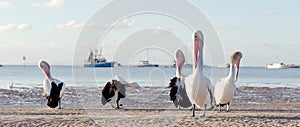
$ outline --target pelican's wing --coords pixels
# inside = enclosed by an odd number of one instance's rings
[[[134,82],[130,82],[132,83],[127,83],[126,86],[131,88],[137,91],[139,91],[140,88],[141,90],[141,87],[138,83]]]
[[[65,84],[66,83],[62,82],[62,87],[60,92],[60,96],[58,97],[62,98],[64,94],[65,88]]]
[[[205,77],[204,76],[205,82],[206,86],[207,84],[208,94],[206,98],[206,102],[205,102],[207,105],[207,109],[209,109],[213,108],[213,104],[214,106],[213,101],[213,94],[214,90],[213,89],[213,85],[209,79]]]
[[[184,83],[184,79],[182,79],[180,83],[181,85],[181,87],[178,87],[178,91],[179,95],[178,100],[180,106],[184,108],[188,108],[188,107],[192,106],[192,105],[187,95],[186,88]]]
[[[115,79],[121,83],[122,84],[127,84],[128,83],[125,79],[118,75],[115,75]]]
[[[131,88],[138,91],[138,89],[142,88],[141,87],[138,83],[134,82],[132,82],[130,83],[125,80],[120,76],[119,75],[115,75],[115,79],[121,83],[121,84]]]
[[[57,79],[53,79],[52,81],[58,86],[56,87],[61,87],[61,89],[59,97],[62,98],[64,94],[65,87],[65,83]]]
[[[216,103],[219,103],[219,99],[220,99],[223,92],[224,86],[224,80],[226,79],[222,78],[219,80],[218,81],[215,85],[214,92],[214,96]]]
[[[43,83],[43,86],[44,96],[50,96],[51,88],[51,86],[48,80],[46,78]]]
[[[103,105],[104,105],[108,102],[112,100],[111,99],[115,94],[111,89],[112,86],[110,82],[107,82],[103,89],[102,88],[102,93],[101,100]]]

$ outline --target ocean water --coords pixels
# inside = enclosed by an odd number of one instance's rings
[[[108,81],[114,78],[114,75],[118,75],[130,82],[138,82],[141,86],[158,87],[167,87],[170,79],[175,76],[175,68],[169,67],[148,67],[144,68],[138,67],[128,67],[128,66],[109,68],[87,68],[79,66],[51,66],[51,73],[53,77],[61,80],[65,82],[69,86],[92,87],[99,86],[103,86]],[[263,67],[241,67],[240,70],[238,82],[236,82],[237,87],[244,86],[271,87],[291,87],[293,88],[300,87],[300,69],[277,69],[273,70],[267,69]],[[38,66],[20,66],[8,65],[6,66],[0,67],[0,88],[7,88],[12,83],[17,87],[42,87],[42,83],[45,78]],[[228,68],[206,67],[204,69],[204,74],[214,83],[220,78],[226,76],[228,72]],[[192,68],[183,68],[183,74],[189,75],[192,71]]]

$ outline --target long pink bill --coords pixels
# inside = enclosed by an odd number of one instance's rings
[[[235,83],[238,79],[239,72],[240,66],[240,60],[242,59],[238,59],[236,63],[236,65],[237,69]]]
[[[194,60],[195,58],[194,64],[194,68],[196,68],[198,63],[198,56],[200,41],[200,39],[196,39],[195,37],[194,42]]]

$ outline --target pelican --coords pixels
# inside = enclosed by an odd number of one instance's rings
[[[126,94],[126,91],[125,86],[128,87],[129,87],[137,91],[141,88],[139,84],[135,82],[131,82],[131,83],[126,82],[123,78],[117,75],[116,75],[114,80],[108,81],[102,90],[102,104],[105,105],[107,103],[111,104],[112,107],[116,109],[119,109],[121,105],[120,106],[119,102],[121,98],[125,98]],[[116,103],[117,107],[114,106],[114,103]]]
[[[170,80],[169,86],[170,90],[170,100],[173,101],[174,105],[179,108],[182,107],[187,108],[191,106],[191,104],[187,96],[186,89],[185,91],[185,86],[184,82],[185,76],[184,77],[181,73],[182,67],[185,61],[185,57],[181,50],[179,49],[175,52],[176,66],[176,76]]]
[[[233,98],[235,91],[236,88],[235,83],[237,81],[238,77],[240,62],[240,61],[242,57],[242,53],[239,51],[234,51],[230,59],[230,68],[228,76],[219,80],[218,81],[215,86],[214,96],[215,100],[215,105],[218,106],[219,106],[219,112],[221,111],[221,107],[227,105],[227,109],[226,112],[229,112],[230,110],[230,106],[229,108],[230,103]]]
[[[185,81],[186,91],[187,94],[189,99],[193,106],[192,109],[192,114],[193,118],[195,115],[195,111],[196,105],[198,108],[202,108],[204,109],[203,113],[204,114],[199,117],[205,117],[206,109],[207,108],[213,108],[212,102],[213,96],[212,98],[212,93],[213,87],[210,80],[203,75],[203,54],[204,40],[202,32],[199,30],[193,33],[194,45],[194,58],[193,69],[193,73],[186,77]]]
[[[63,94],[64,96],[65,83],[57,79],[53,78],[52,77],[50,71],[50,66],[46,61],[42,60],[41,60],[38,65],[40,69],[41,69],[43,73],[46,78],[43,83],[43,86],[44,94],[47,100],[47,105],[52,108],[56,108],[58,106],[59,110],[61,107],[61,101]]]

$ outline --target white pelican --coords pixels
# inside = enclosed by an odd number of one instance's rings
[[[210,80],[203,75],[203,54],[204,40],[202,32],[199,30],[194,33],[193,32],[194,46],[194,55],[193,72],[191,75],[187,76],[185,80],[186,92],[190,101],[191,102],[193,106],[192,115],[195,116],[195,105],[199,108],[204,108],[203,115],[200,117],[204,117],[206,112],[206,108],[213,108],[212,101],[213,97],[212,96],[212,91],[213,87]]]
[[[50,65],[45,61],[41,60],[38,65],[40,69],[41,69],[43,73],[46,78],[43,83],[43,86],[44,94],[47,100],[47,105],[52,108],[56,108],[58,106],[59,110],[61,107],[61,100],[64,93],[65,85],[63,82],[57,79],[52,78],[50,71]]]
[[[185,57],[181,50],[179,49],[175,52],[176,66],[176,77],[175,77],[171,79],[169,84],[170,92],[170,100],[174,102],[175,107],[182,107],[187,108],[191,106],[191,104],[188,98],[185,88],[184,79],[185,81],[185,75],[184,77],[181,73],[182,67],[185,61]]]
[[[125,86],[133,89],[138,91],[138,89],[142,88],[135,82],[133,82],[129,83],[125,81],[122,77],[116,75],[114,79],[112,81],[108,81],[102,90],[102,104],[105,105],[107,103],[111,104],[111,105],[114,109],[116,107],[113,105],[115,102],[117,106],[116,109],[119,109],[119,101],[121,98],[125,98],[126,94],[126,91]]]
[[[239,51],[235,51],[232,55],[230,59],[230,68],[228,76],[224,78],[222,78],[216,83],[215,88],[214,94],[215,102],[216,106],[219,106],[219,111],[221,111],[221,107],[222,107],[227,104],[227,108],[226,112],[229,112],[230,110],[229,104],[233,98],[236,89],[235,82],[237,81],[238,77],[240,62],[240,61],[242,57],[242,53]]]

